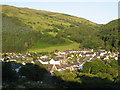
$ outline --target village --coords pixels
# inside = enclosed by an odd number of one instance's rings
[[[22,53],[1,53],[2,57],[1,59],[0,57],[0,62],[13,62],[11,61],[17,62],[13,64],[12,67],[16,72],[19,72],[19,70],[22,66],[28,64],[26,63],[31,63],[35,64],[37,62],[42,64],[46,66],[48,71],[51,73],[53,73],[55,71],[62,71],[67,70],[71,71],[76,70],[81,70],[85,62],[92,62],[93,60],[100,59],[104,61],[105,62],[110,62],[108,61],[111,57],[112,58],[116,60],[118,60],[118,54],[120,53],[116,52],[112,52],[108,51],[110,52],[103,50],[95,51],[92,49],[86,49],[82,50],[74,50],[58,51],[55,52],[51,55],[42,55],[35,53],[34,54],[30,53],[20,54]]]

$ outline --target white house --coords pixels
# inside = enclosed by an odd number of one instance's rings
[[[42,64],[48,64],[50,63],[46,60],[37,60]]]
[[[82,54],[80,52],[79,56],[82,57]]]
[[[40,58],[42,59],[47,58],[49,57],[47,56],[41,56]]]
[[[34,61],[32,61],[30,62],[34,64]]]
[[[74,57],[74,55],[71,55],[71,57]]]
[[[81,64],[78,68],[78,70],[82,70],[84,64],[85,63]]]
[[[96,54],[95,52],[92,56],[94,56],[92,57],[96,56]]]
[[[107,51],[103,50],[102,50],[98,51],[98,52],[100,56],[104,56],[105,53],[106,55]]]
[[[93,58],[92,55],[89,59],[90,60],[94,59]]]
[[[100,56],[97,56],[98,59],[100,59]]]
[[[51,64],[53,64],[60,65],[60,61],[57,61],[53,59],[52,59],[48,62]]]
[[[110,52],[109,50],[108,54],[112,53]]]
[[[107,56],[103,59],[105,60],[109,59],[109,56]]]
[[[59,51],[57,52],[53,53],[57,55],[59,55],[57,56],[64,55],[67,53],[64,51]]]

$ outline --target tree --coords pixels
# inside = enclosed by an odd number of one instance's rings
[[[42,79],[44,75],[47,71],[42,67],[38,66],[39,65],[28,63],[30,64],[27,64],[24,66],[19,70],[19,74],[22,76],[26,76],[26,78],[28,78],[30,80],[37,81],[42,80]]]
[[[16,82],[14,81],[18,80],[18,75],[15,70],[13,70],[11,66],[13,64],[10,62],[5,62],[3,63],[2,64],[2,78],[3,82],[9,83],[12,82]]]

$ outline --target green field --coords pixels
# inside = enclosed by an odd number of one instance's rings
[[[52,52],[56,50],[60,50],[60,51],[72,49],[79,49],[79,44],[75,42],[74,42],[70,44],[68,44],[64,45],[66,44],[62,45],[55,45],[47,47],[46,47],[46,43],[44,47],[46,48],[33,48],[32,48],[27,51],[32,52]],[[44,45],[43,43],[42,45]]]

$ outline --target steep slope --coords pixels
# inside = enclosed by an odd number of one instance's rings
[[[7,16],[4,14],[2,16],[3,21],[2,24],[2,46],[3,46],[2,48],[3,52],[23,52],[30,48],[34,48],[36,49],[40,48],[44,48],[57,45],[67,45],[71,43],[70,41],[63,39],[65,38],[59,37],[57,34],[55,37],[48,34],[47,33],[43,34],[41,32],[34,30],[28,26],[24,24],[20,21],[19,22],[18,18]]]
[[[118,36],[120,35],[118,34],[119,32],[120,27],[119,29],[120,25],[119,24],[120,19],[115,19],[117,20],[114,20],[110,22],[105,25],[102,26],[100,32],[99,30],[99,34],[100,40],[101,38],[104,42],[104,48],[108,50],[114,51],[118,51],[118,43],[120,38]]]
[[[36,30],[45,31],[43,30],[52,31],[56,31],[64,29],[71,27],[73,27],[77,26],[81,23],[88,25],[98,25],[90,21],[83,18],[79,18],[74,16],[66,15],[68,14],[57,13],[45,11],[32,9],[24,8],[20,8],[12,6],[3,5],[2,8],[2,13],[6,14],[8,16],[15,17],[17,18],[25,24],[30,26],[32,28]]]
[[[49,47],[56,47],[56,48],[51,49],[51,51],[57,50],[55,49],[60,46],[62,46],[72,44],[70,41],[62,38],[57,35],[54,37],[48,34],[42,34],[42,33],[32,29],[25,25],[20,21],[16,18],[7,16],[3,14],[3,18],[2,16],[3,21],[2,24],[3,22],[2,29],[2,48],[3,52],[23,52],[30,48],[32,48],[32,51],[36,51],[34,50],[39,49],[44,48],[42,49]],[[74,44],[77,45],[79,44]],[[76,47],[75,45],[74,47]],[[39,51],[41,51],[40,49]]]
[[[3,52],[20,52],[28,50],[33,51],[47,51],[62,50],[71,49],[86,48],[90,48],[97,49],[104,48],[108,50],[115,51],[117,50],[118,37],[118,29],[117,24],[118,24],[117,20],[114,20],[105,25],[99,25],[83,18],[81,18],[65,14],[59,13],[50,12],[46,11],[32,9],[24,8],[20,8],[12,6],[4,5],[2,5],[2,11],[0,11],[3,15]],[[68,46],[69,48],[66,47]]]
[[[3,20],[2,25],[2,48],[3,52],[21,52],[26,50],[32,46],[37,40],[37,38],[39,35],[40,34],[36,31],[28,27],[23,26],[21,22],[15,18],[14,19],[9,17],[5,15],[3,15],[2,20],[3,18],[2,22]]]
[[[103,47],[103,43],[104,43],[102,40],[97,37],[97,35],[100,33],[98,33],[100,29],[100,27],[95,27],[87,25],[81,24],[77,27],[75,27],[68,29],[67,29],[63,31],[59,31],[58,34],[63,37],[67,38],[71,40],[81,44],[80,48],[85,48],[98,49],[102,47]]]
[[[119,40],[118,37],[119,39],[118,34],[118,28],[119,30],[118,25],[119,25],[118,22],[119,19],[115,20],[114,20],[104,25],[99,26],[101,27],[96,27],[87,25],[81,24],[77,27],[72,27],[74,28],[67,29],[63,31],[60,31],[58,32],[60,36],[67,38],[68,38],[73,41],[80,43],[81,43],[81,48],[89,48],[98,49],[103,48],[109,51],[118,51],[118,44]]]
[[[18,8],[13,6],[3,5],[2,6],[2,11],[0,11],[3,15],[3,31],[2,35],[3,39],[3,52],[22,52],[27,50],[28,49],[32,48],[33,51],[37,49],[43,49],[49,47],[56,47],[56,48],[52,49],[52,51],[57,49],[57,46],[59,48],[64,48],[64,50],[67,46],[68,45],[72,46],[72,47],[68,49],[78,48],[79,46],[79,44],[73,42],[59,36],[58,31],[64,30],[64,29],[73,27],[77,27],[80,23],[84,23],[86,25],[96,26],[98,25],[85,19],[72,16],[65,14],[51,12],[39,10],[24,8]],[[65,48],[63,47],[65,44]]]

